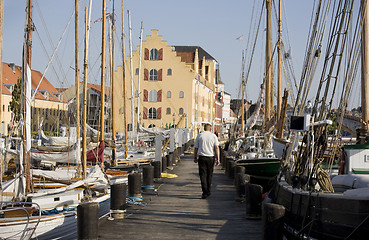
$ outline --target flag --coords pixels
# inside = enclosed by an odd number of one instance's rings
[[[244,36],[242,34],[240,37],[236,38],[236,40],[244,40]]]

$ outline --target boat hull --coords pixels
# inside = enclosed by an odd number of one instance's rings
[[[369,228],[369,202],[367,197],[361,197],[349,196],[337,193],[311,193],[305,191],[294,189],[285,182],[281,181],[276,184],[272,192],[271,196],[274,202],[284,206],[286,210],[284,221],[284,228],[285,236],[289,239],[344,239],[353,234],[349,239],[366,239]]]

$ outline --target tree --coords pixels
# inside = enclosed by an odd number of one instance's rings
[[[17,122],[20,120],[21,114],[21,89],[22,87],[21,78],[18,78],[17,83],[14,87],[13,91],[12,92],[12,99],[9,104],[10,104],[10,110],[13,112],[14,116],[14,121]]]

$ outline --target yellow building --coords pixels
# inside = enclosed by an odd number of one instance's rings
[[[31,104],[31,131],[37,131],[40,122],[43,121],[43,131],[57,132],[59,125],[66,125],[68,120],[67,107],[67,102],[62,97],[60,93],[45,77],[40,84],[35,96],[34,100]],[[2,63],[3,75],[2,74],[1,114],[1,135],[9,135],[8,131],[13,128],[14,124],[13,121],[12,112],[10,109],[10,103],[12,99],[12,92],[18,80],[22,78],[21,67],[16,66],[12,63]],[[32,94],[34,93],[41,79],[42,75],[39,71],[31,70],[32,88]]]
[[[139,68],[139,45],[132,54],[133,74],[134,126],[137,127],[137,96],[139,96],[138,115],[138,121],[145,127],[156,126],[165,128],[177,123],[180,117],[184,114],[186,115],[179,127],[189,127],[199,122],[214,122],[215,114],[215,93],[216,73],[217,62],[213,57],[200,47],[194,46],[170,46],[158,34],[158,30],[152,30],[150,35],[146,37],[142,44],[142,57],[141,68]],[[123,98],[118,96],[123,96],[122,75],[123,77],[122,68],[120,65],[115,73],[116,82],[113,90],[117,96],[116,101],[116,112],[118,112],[118,117],[116,120],[117,132],[123,132]],[[131,76],[130,57],[127,57],[125,68],[127,103],[126,111],[127,119],[127,124],[132,124],[131,107]]]

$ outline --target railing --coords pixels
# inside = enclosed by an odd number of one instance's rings
[[[32,237],[40,221],[41,217],[41,210],[40,206],[36,203],[28,202],[14,202],[0,201],[0,207],[1,205],[0,214],[5,216],[7,212],[24,211],[26,219],[26,223],[23,223],[25,219],[22,218],[20,224],[24,224],[25,226],[23,230],[19,232],[14,233],[14,235],[6,238],[13,238],[18,235],[21,234],[20,239],[19,237],[20,240],[29,239]],[[35,224],[31,227],[29,227],[30,223],[30,215],[26,208],[26,205],[35,205],[38,210],[38,218],[36,224]],[[14,224],[16,222],[14,221],[9,218],[12,223]],[[16,219],[19,220],[19,218]]]

